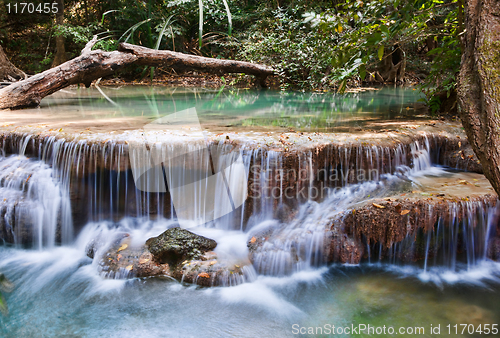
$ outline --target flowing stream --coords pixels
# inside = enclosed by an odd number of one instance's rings
[[[47,138],[43,143],[34,140],[29,133],[21,135],[0,153],[0,229],[4,245],[0,246],[0,269],[15,285],[14,291],[5,295],[10,314],[0,317],[0,337],[257,337],[313,336],[299,328],[359,325],[406,327],[425,327],[425,336],[431,336],[431,324],[445,332],[446,326],[464,323],[479,325],[500,323],[500,264],[488,259],[488,243],[498,227],[500,209],[488,200],[463,198],[447,204],[446,215],[430,204],[424,207],[419,223],[435,218],[430,227],[410,231],[410,223],[405,239],[394,243],[364,241],[361,263],[349,264],[332,263],[328,260],[329,230],[333,221],[345,218],[344,211],[360,209],[372,200],[414,193],[427,197],[426,187],[443,188],[450,181],[482,183],[480,176],[438,164],[440,147],[431,135],[404,146],[371,145],[333,148],[328,155],[336,161],[334,166],[325,160],[325,166],[339,175],[316,195],[315,190],[322,181],[316,177],[312,149],[297,153],[296,166],[305,176],[292,202],[273,194],[274,188],[285,191],[287,180],[275,173],[287,168],[287,159],[280,150],[263,150],[250,141],[239,146],[239,160],[227,154],[229,146],[221,141],[209,150],[223,155],[212,163],[212,171],[219,172],[237,162],[256,190],[238,185],[230,174],[217,184],[212,199],[217,200],[229,190],[236,196],[249,192],[252,202],[243,203],[225,216],[206,220],[206,206],[194,197],[191,218],[196,225],[189,230],[217,241],[216,253],[223,259],[243,266],[243,275],[227,275],[220,281],[221,287],[206,288],[180,282],[168,277],[130,278],[104,270],[98,262],[116,237],[125,233],[138,245],[172,227],[178,226],[180,214],[167,194],[139,192],[135,187],[133,173],[122,161],[129,149],[119,141],[135,137],[132,131],[107,141],[108,150],[88,140]],[[181,91],[176,94],[132,92],[144,96],[140,104],[126,89],[102,96],[76,94],[46,99],[42,108],[51,120],[62,106],[68,120],[81,121],[97,110],[94,120],[133,118],[157,118],[160,111],[189,108],[190,100],[197,103],[202,126],[217,121],[210,127],[216,130],[226,123],[230,130],[246,131],[266,127],[328,132],[364,128],[374,121],[408,118],[408,107],[418,99],[412,90],[385,90],[329,99],[319,95],[234,93],[226,91],[203,93]],[[211,173],[202,145],[195,143],[185,152],[195,154],[194,160],[180,165],[183,180],[197,183]],[[351,168],[376,170],[376,176],[364,179],[348,177]],[[86,255],[92,240],[101,243],[93,260]],[[176,175],[178,164],[166,167],[164,175]],[[250,253],[248,242],[262,239],[263,243]],[[162,141],[163,151],[176,142],[173,137]],[[202,188],[196,188],[194,194],[201,194]],[[72,116],[71,106],[79,112]]]

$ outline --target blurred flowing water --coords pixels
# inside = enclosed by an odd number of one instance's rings
[[[189,230],[217,241],[216,253],[228,261],[247,262],[243,279],[228,279],[221,288],[204,288],[180,283],[169,278],[145,278],[115,279],[101,271],[98,261],[117,235],[127,233],[137,245],[177,224],[175,209],[167,194],[139,192],[135,187],[130,170],[121,167],[128,149],[121,143],[111,139],[111,152],[104,152],[99,145],[80,140],[68,142],[52,138],[37,148],[28,134],[11,144],[15,154],[0,153],[0,223],[5,244],[0,247],[0,270],[15,283],[16,289],[6,297],[10,310],[9,317],[0,317],[0,335],[7,337],[97,337],[130,337],[147,335],[153,337],[216,337],[295,336],[294,327],[363,324],[375,326],[423,326],[468,323],[479,325],[498,323],[500,319],[500,265],[487,259],[487,244],[498,223],[498,207],[482,201],[458,201],[452,205],[448,216],[439,218],[436,226],[424,233],[425,259],[419,263],[402,263],[400,253],[417,251],[415,235],[408,233],[406,240],[391,245],[385,258],[381,256],[382,242],[367,245],[367,257],[358,265],[327,264],[325,232],[335,216],[368,200],[418,188],[420,179],[433,179],[462,174],[436,164],[438,148],[434,147],[432,137],[416,141],[408,147],[367,146],[331,149],[330,156],[337,162],[327,165],[345,175],[333,185],[326,185],[320,198],[311,193],[318,184],[312,151],[298,154],[298,168],[306,173],[301,187],[305,192],[290,205],[282,196],[272,196],[273,187],[284,190],[287,183],[275,173],[284,168],[286,162],[281,152],[242,145],[239,151],[249,180],[260,193],[228,215]],[[157,118],[162,111],[179,110],[197,105],[201,124],[237,128],[277,127],[311,131],[328,131],[332,128],[357,128],[372,120],[394,119],[408,114],[407,106],[419,97],[414,91],[398,89],[330,97],[318,94],[292,93],[287,94],[220,91],[199,93],[192,90],[153,89],[149,92],[126,89],[101,97],[91,93],[45,100],[41,109],[55,115],[59,109],[63,115],[76,108],[80,117],[98,110],[97,118],[121,115]],[[201,152],[203,144],[185,145],[195,155],[194,162],[165,168],[165,176],[181,168],[193,183],[209,176],[210,163]],[[347,173],[354,168],[377,169],[377,176],[366,181],[352,182]],[[227,167],[223,157],[231,149],[222,143],[211,146],[222,158],[211,165],[217,173]],[[248,241],[264,233],[269,237],[248,262]],[[102,243],[94,259],[87,257],[88,244],[98,238]],[[77,202],[85,218],[83,224],[71,211]],[[212,195],[202,198],[215,199],[227,189],[221,184]],[[203,217],[203,205],[196,204],[193,219]],[[104,162],[113,170],[95,169]],[[164,147],[172,146],[176,141],[171,139],[162,143]],[[35,223],[30,233],[21,225]],[[76,199],[70,185],[83,194]],[[35,148],[35,155],[25,153],[28,147]]]

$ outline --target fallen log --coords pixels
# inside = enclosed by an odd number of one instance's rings
[[[209,58],[169,51],[160,51],[125,43],[120,44],[117,51],[107,52],[100,50],[91,51],[91,47],[96,42],[93,38],[82,51],[82,55],[46,71],[0,89],[0,109],[15,109],[38,106],[43,98],[61,89],[71,85],[82,83],[87,87],[91,86],[92,81],[112,74],[116,71],[131,65],[162,67],[169,67],[177,71],[194,70],[218,74],[231,73],[243,73],[256,76],[261,86],[265,87],[265,81],[268,76],[274,74],[273,70],[265,66],[248,62]]]

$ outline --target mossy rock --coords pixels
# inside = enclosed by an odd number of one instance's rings
[[[157,237],[154,237],[147,240],[146,244],[156,262],[167,263],[171,266],[174,266],[187,260],[199,259],[203,254],[205,252],[213,250],[217,245],[216,241],[202,236],[197,235],[187,230],[184,229],[178,228],[172,228],[167,230]]]

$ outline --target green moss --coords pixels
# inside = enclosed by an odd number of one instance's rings
[[[490,33],[485,36],[483,45],[478,49],[482,62],[482,69],[478,70],[482,73],[481,75],[487,82],[488,87],[486,89],[491,97],[500,105],[500,41],[494,40],[496,36]],[[498,117],[498,108],[496,114]]]

